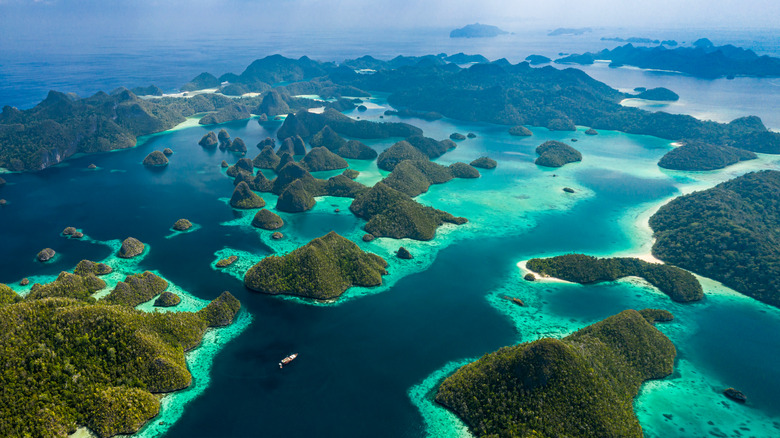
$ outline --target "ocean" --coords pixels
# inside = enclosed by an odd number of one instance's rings
[[[274,134],[279,124],[259,124],[253,119],[204,128],[192,120],[178,129],[142,138],[135,149],[75,158],[39,173],[2,175],[9,182],[0,192],[9,204],[0,211],[0,280],[18,290],[22,276],[43,282],[87,259],[113,262],[117,241],[132,235],[149,245],[145,257],[125,270],[156,270],[198,307],[227,289],[242,302],[242,314],[234,327],[212,331],[206,343],[187,357],[194,376],[192,388],[164,398],[161,414],[136,435],[142,437],[353,436],[410,437],[469,436],[462,423],[431,400],[438,382],[462,364],[501,347],[546,336],[562,336],[627,308],[664,308],[675,314],[675,322],[659,325],[679,349],[674,375],[645,384],[634,406],[646,436],[775,436],[779,435],[780,347],[780,311],[742,296],[710,280],[702,279],[707,297],[701,302],[681,305],[636,279],[589,286],[547,282],[525,283],[518,263],[533,257],[579,252],[597,255],[647,255],[652,240],[646,217],[674,196],[710,186],[752,170],[780,168],[780,157],[766,156],[713,172],[675,172],[657,168],[657,160],[672,147],[665,139],[603,131],[597,136],[533,128],[533,138],[511,137],[503,126],[442,119],[434,122],[412,119],[427,135],[441,140],[453,132],[477,134],[437,160],[442,165],[489,155],[500,163],[495,170],[481,170],[482,178],[434,185],[419,201],[470,219],[466,225],[442,227],[432,242],[384,239],[362,243],[362,222],[348,211],[349,199],[320,197],[314,210],[301,214],[283,214],[285,239],[278,241],[249,225],[253,213],[235,211],[226,203],[234,187],[218,163],[238,160],[233,154],[201,149],[196,143],[206,131],[223,128],[246,141],[253,158],[257,141]],[[249,39],[218,37],[172,41],[108,38],[67,52],[55,42],[35,49],[18,44],[12,51],[0,50],[0,104],[30,108],[52,88],[84,95],[121,86],[155,84],[170,92],[200,72],[239,72],[254,59],[273,53],[335,61],[371,54],[378,58],[460,51],[517,62],[528,55],[597,50],[608,46],[600,36],[652,36],[625,30],[604,30],[582,37],[547,37],[544,33],[511,36],[497,41],[452,40],[433,30],[392,41],[380,35],[343,35],[317,39],[308,34]],[[333,229],[390,262],[384,286],[352,289],[336,302],[325,304],[259,294],[245,289],[240,278],[247,267],[268,254],[287,252]],[[594,66],[585,70],[614,87],[664,85],[682,95],[677,110],[720,119],[758,113],[772,128],[780,128],[780,112],[751,97],[776,94],[774,80],[703,81],[683,76]],[[567,141],[575,137],[584,161],[551,171],[533,165],[535,146],[548,139]],[[140,164],[147,153],[167,147],[175,151],[166,169],[153,172]],[[371,185],[385,175],[373,162],[350,160],[350,166],[361,172],[358,181]],[[778,50],[759,36],[724,34],[722,42],[753,42],[757,50]],[[735,405],[719,393],[727,386],[737,387],[751,398],[747,405]],[[390,105],[378,94],[361,119],[376,120]],[[42,266],[34,255],[45,246],[57,250],[57,260]],[[214,267],[217,259],[239,253],[241,262],[223,272]],[[174,233],[170,226],[182,216],[196,224],[194,232]],[[58,234],[67,226],[76,226],[88,236],[85,240],[65,239]],[[412,260],[398,260],[392,253],[402,245],[414,255]],[[295,351],[297,360],[280,371],[277,361]],[[365,142],[381,152],[398,139]],[[718,44],[717,34],[689,32],[667,38],[707,36]],[[527,305],[519,308],[503,296],[520,297]],[[271,208],[276,196],[261,194]]]

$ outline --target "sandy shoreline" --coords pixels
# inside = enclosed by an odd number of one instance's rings
[[[523,276],[529,273],[533,274],[537,277],[535,281],[543,283],[556,283],[575,284],[571,282],[557,278],[543,275],[529,269],[528,270],[527,264],[528,260],[523,260],[525,261],[518,262],[516,266],[521,270],[521,275]]]

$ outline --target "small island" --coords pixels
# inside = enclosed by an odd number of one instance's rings
[[[155,300],[154,305],[156,307],[173,307],[177,305],[181,302],[181,298],[177,295],[171,292],[165,291]]]
[[[127,237],[122,243],[119,251],[117,255],[121,258],[133,258],[139,255],[144,251],[145,247],[143,243],[136,239],[132,237]]]
[[[473,23],[465,26],[461,28],[455,29],[450,32],[450,38],[492,38],[509,33],[495,26],[477,23]]]
[[[651,263],[635,258],[605,258],[601,259],[581,254],[568,254],[551,258],[541,259],[537,258],[529,260],[526,265],[528,269],[540,274],[582,284],[589,284],[612,281],[629,276],[641,277],[677,302],[686,302],[697,301],[703,298],[703,290],[695,276],[684,270],[670,265]]]
[[[250,209],[261,208],[265,206],[265,202],[262,197],[261,197],[252,191],[246,182],[241,181],[235,188],[230,200],[230,206],[239,209]]]
[[[441,383],[435,397],[435,401],[450,409],[466,423],[475,436],[544,436],[643,437],[642,429],[633,410],[633,402],[643,381],[665,377],[672,373],[676,350],[671,341],[635,310],[626,310],[560,339],[546,338],[500,349],[462,367]]]
[[[284,224],[283,219],[276,214],[271,211],[267,209],[263,208],[256,213],[252,221],[252,226],[266,230],[275,230],[281,228]]]
[[[192,227],[192,223],[188,220],[183,218],[178,220],[177,220],[172,227],[174,231],[184,231],[188,230]]]
[[[159,151],[153,151],[146,156],[143,161],[143,166],[154,167],[163,167],[168,165],[169,161],[163,152]]]
[[[470,165],[477,168],[490,169],[495,169],[497,166],[497,162],[494,160],[486,156],[484,156],[476,159],[471,162]]]
[[[244,280],[246,286],[250,289],[269,294],[286,294],[322,300],[336,298],[352,286],[372,287],[382,284],[382,275],[386,274],[387,262],[377,255],[362,251],[357,245],[333,231],[326,235],[316,239],[284,256],[270,256],[263,259],[247,271]]]
[[[668,89],[663,87],[656,87],[658,88],[647,89],[640,92],[636,95],[631,97],[640,99],[656,101],[678,101],[680,96]]]
[[[553,140],[548,140],[536,148],[536,152],[540,156],[535,160],[535,164],[547,167],[561,167],[569,163],[578,162],[582,160],[582,154],[572,147],[564,143]]]
[[[658,166],[667,169],[689,171],[705,171],[719,169],[735,164],[741,161],[751,160],[757,158],[756,154],[752,152],[725,145],[718,145],[706,143],[699,141],[688,141],[682,146],[677,147],[664,155],[658,162]]]

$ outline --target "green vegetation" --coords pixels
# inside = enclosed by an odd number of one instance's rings
[[[407,238],[418,240],[431,240],[435,235],[436,228],[444,223],[462,224],[466,222],[466,218],[456,217],[443,211],[419,204],[409,196],[388,186],[382,182],[378,182],[372,188],[357,195],[349,208],[355,215],[368,221],[364,228],[366,232],[376,237]]]
[[[355,286],[371,287],[382,284],[382,275],[386,274],[387,261],[374,254],[363,252],[356,244],[333,232],[318,238],[284,256],[270,256],[263,259],[247,271],[244,281],[248,288],[268,294],[286,294],[318,299],[331,299],[339,296],[350,287]]]
[[[177,295],[171,292],[166,291],[161,293],[159,297],[154,301],[154,306],[159,307],[173,307],[177,305],[181,302],[181,298]]]
[[[343,175],[337,175],[328,179],[325,185],[325,193],[329,196],[355,198],[360,193],[369,189],[365,186],[357,182],[342,174]]]
[[[547,167],[561,167],[566,164],[581,161],[582,157],[581,153],[567,144],[552,140],[546,141],[536,148],[536,152],[540,156],[536,159],[535,164]]]
[[[235,165],[229,167],[226,171],[227,176],[235,177],[242,172],[248,174],[250,177],[254,171],[254,167],[253,163],[250,159],[246,158],[240,158]]]
[[[275,170],[279,166],[280,162],[280,158],[274,151],[274,147],[271,145],[266,145],[257,156],[253,161],[254,167],[261,169],[270,169]]]
[[[242,209],[250,209],[261,208],[265,206],[265,202],[262,197],[253,192],[248,185],[248,184],[242,181],[235,188],[230,200],[230,204],[233,208]]]
[[[133,307],[148,301],[160,294],[169,286],[166,280],[146,270],[144,273],[131,275],[127,276],[124,281],[118,283],[108,296],[104,298],[105,302],[115,304]]]
[[[428,157],[419,150],[406,141],[400,141],[384,151],[378,156],[377,165],[382,170],[392,171],[399,163],[405,160],[422,161],[428,160]]]
[[[225,293],[199,312],[144,313],[129,307],[113,305],[109,303],[28,295],[23,301],[4,285],[0,285],[0,366],[4,370],[0,377],[0,407],[0,436],[26,436],[65,437],[81,426],[87,426],[101,437],[134,433],[159,412],[159,399],[152,394],[175,391],[187,387],[192,379],[185,362],[184,353],[198,345],[206,329],[231,320],[241,306],[230,294]],[[41,285],[39,289],[52,290],[60,286]]]
[[[595,129],[591,128],[590,128],[585,131],[585,134],[590,136],[594,136],[600,134]]]
[[[459,141],[466,140],[466,136],[462,134],[456,132],[451,134],[450,134],[449,138],[454,141],[456,140]]]
[[[675,301],[682,302],[699,301],[703,296],[703,290],[697,279],[690,273],[674,266],[662,264],[649,263],[635,258],[607,258],[601,259],[581,254],[568,254],[545,259],[532,259],[527,262],[527,268],[540,274],[582,284],[589,284],[615,280],[629,276],[634,276],[643,278]]]
[[[341,174],[343,175],[350,179],[354,180],[355,179],[359,176],[360,172],[353,169],[347,169]]]
[[[300,163],[308,170],[312,172],[317,171],[322,171],[339,169],[343,169],[349,166],[345,160],[324,147],[314,147],[301,159]]]
[[[450,165],[449,168],[450,171],[455,178],[480,178],[480,173],[476,168],[471,165],[461,162],[457,162]]]
[[[448,151],[457,147],[457,145],[451,140],[447,139],[440,141],[420,135],[413,135],[406,139],[407,142],[431,159],[439,157]]]
[[[66,272],[61,272],[55,281],[47,284],[34,283],[26,299],[39,299],[53,297],[72,298],[72,299],[89,301],[89,297],[95,292],[105,287],[106,283],[93,274],[79,275]]]
[[[453,176],[451,171],[448,167],[437,164],[427,160],[404,160],[397,164],[389,175],[382,180],[384,184],[409,196],[414,197],[427,191],[431,184],[441,184],[451,180]]]
[[[730,146],[709,144],[697,141],[688,142],[684,145],[671,150],[660,159],[658,165],[663,168],[675,170],[696,171],[703,171],[723,168],[741,161],[756,159],[758,157],[752,152],[736,148]]]
[[[218,145],[218,140],[216,135],[212,130],[202,137],[198,144],[205,148],[214,148]]]
[[[227,149],[228,150],[242,155],[246,153],[247,152],[247,148],[245,142],[240,137],[236,137],[231,144]]]
[[[183,218],[178,220],[177,220],[172,227],[174,230],[179,231],[185,231],[191,228],[193,224],[188,220]]]
[[[143,161],[143,165],[153,167],[158,167],[167,166],[169,161],[167,157],[165,156],[163,152],[157,150],[150,153],[145,157]]]
[[[372,148],[357,140],[349,140],[347,143],[334,152],[344,158],[366,160],[372,160],[378,157],[377,152]]]
[[[280,228],[284,225],[284,221],[278,215],[267,209],[263,208],[256,213],[253,219],[251,224],[255,227],[267,230],[274,230]]]
[[[531,136],[533,135],[532,131],[524,126],[520,125],[516,125],[509,129],[509,134],[515,136]]]
[[[223,123],[231,121],[247,119],[251,117],[249,110],[245,105],[238,103],[232,103],[221,108],[214,113],[210,113],[199,120],[199,124],[204,125],[209,125]]]
[[[309,210],[314,207],[315,203],[316,203],[314,198],[305,188],[301,179],[297,179],[287,185],[277,199],[276,210],[287,212],[301,212]]]
[[[780,214],[780,171],[762,171],[744,175],[706,190],[679,197],[662,207],[650,219],[650,225],[655,233],[656,241],[652,250],[656,257],[702,275],[716,280],[741,293],[780,308]]]
[[[676,349],[669,339],[649,323],[636,310],[626,310],[559,340],[548,338],[503,348],[461,368],[440,385],[435,400],[450,409],[468,424],[476,436],[572,437],[642,437],[642,430],[633,411],[633,399],[644,381],[664,377],[672,372]]]
[[[143,243],[136,239],[132,237],[128,237],[123,241],[119,251],[117,255],[121,258],[131,258],[135,257],[139,255],[144,251],[145,247]]]
[[[469,164],[474,167],[486,169],[493,169],[497,167],[497,162],[489,157],[484,156],[476,159]]]
[[[321,114],[312,113],[307,111],[302,111],[287,117],[277,133],[277,137],[281,139],[294,135],[300,135],[303,139],[308,139],[321,130],[327,125],[339,134],[350,137],[364,139],[396,137],[407,137],[422,134],[420,129],[404,123],[379,123],[362,120],[355,120],[332,108],[328,108]]]
[[[218,88],[220,87],[221,83],[216,77],[209,73],[203,72],[194,78],[189,82],[181,87],[181,91],[191,91],[207,89]]]
[[[312,147],[324,147],[333,152],[337,151],[348,143],[341,137],[328,125],[326,125],[309,140]]]
[[[277,176],[274,180],[271,190],[273,193],[281,195],[285,188],[295,180],[300,180],[304,188],[313,196],[321,196],[325,182],[315,178],[305,169],[299,163],[289,162],[277,171]]]
[[[666,322],[674,320],[674,315],[670,312],[666,310],[660,309],[644,309],[639,311],[639,312],[649,323],[653,324],[657,322]]]
[[[660,101],[675,101],[679,100],[679,95],[668,89],[663,87],[655,88],[644,90],[634,97],[647,100]]]
[[[232,255],[227,258],[219,260],[216,264],[217,269],[218,268],[224,268],[234,263],[238,260],[238,256],[234,255]]]
[[[417,111],[406,109],[399,110],[386,110],[383,115],[388,115],[395,116],[403,118],[418,118],[423,120],[432,121],[438,120],[442,118],[442,114],[435,112],[431,112]]]
[[[81,276],[87,276],[88,274],[92,274],[98,276],[104,275],[108,274],[112,272],[112,268],[104,263],[97,263],[87,260],[81,260],[78,264],[74,270],[74,274]]]
[[[129,90],[134,94],[138,96],[162,96],[163,92],[160,88],[154,85],[150,85],[145,87],[136,87]]]

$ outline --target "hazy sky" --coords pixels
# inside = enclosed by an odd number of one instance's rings
[[[0,0],[0,38],[15,33],[89,35],[91,28],[114,29],[118,32],[146,32],[162,35],[166,34],[208,32],[261,33],[266,30],[319,28],[342,29],[433,27],[456,27],[475,22],[495,24],[513,32],[527,27],[548,28],[580,26],[610,26],[654,28],[689,27],[746,28],[777,28],[780,15],[780,0],[655,0],[651,1],[599,0],[364,0],[134,0]]]

